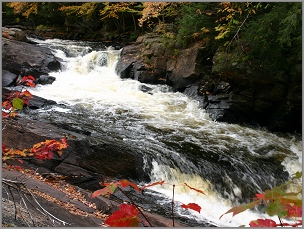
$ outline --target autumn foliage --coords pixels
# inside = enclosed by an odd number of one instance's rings
[[[23,150],[17,149],[9,148],[4,144],[2,144],[2,160],[3,162],[9,159],[15,159],[20,161],[25,158],[34,157],[41,160],[44,160],[53,158],[55,152],[58,156],[62,156],[62,150],[68,147],[67,140],[63,137],[60,141],[54,140],[47,140],[44,142],[40,142],[34,145],[29,149],[21,149]],[[2,118],[15,117],[18,115],[17,111],[23,109],[25,105],[29,105],[28,101],[33,98],[31,93],[27,89],[19,91],[13,91],[7,94],[5,99],[2,103]],[[17,84],[26,86],[31,87],[35,87],[35,78],[32,76],[24,76],[17,80]]]
[[[20,149],[7,148],[5,144],[2,144],[2,161],[5,161],[9,159],[17,159],[19,160],[23,158],[34,157],[41,160],[44,160],[53,158],[55,151],[60,157],[62,154],[62,149],[64,149],[68,147],[67,140],[63,138],[59,140],[61,141],[51,140],[46,140],[45,142],[41,142],[34,145],[33,146],[32,148],[28,149],[18,150]]]
[[[32,94],[27,90],[23,90],[25,91],[13,91],[9,93],[6,95],[6,99],[2,102],[2,118],[12,117],[16,117],[18,115],[16,111],[18,110],[22,110],[24,106],[25,105],[29,105],[28,101],[32,99]],[[21,85],[23,85],[31,87],[35,87],[35,80],[33,76],[23,76],[17,83]]]
[[[288,186],[295,183],[298,180],[302,178],[302,172],[298,172],[292,177],[291,181],[281,185],[270,190],[267,190],[263,193],[256,194],[255,200],[254,201],[244,205],[238,206],[232,208],[222,215],[221,214],[220,218],[224,215],[230,213],[234,216],[246,210],[251,209],[258,205],[265,205],[266,207],[265,212],[270,216],[278,216],[280,223],[276,223],[276,222],[270,219],[259,219],[251,221],[249,224],[252,227],[266,227],[287,226],[291,226],[293,227],[302,225],[302,188],[296,192],[287,192],[285,191]],[[294,220],[292,223],[283,222],[282,219]]]
[[[286,192],[287,187],[297,182],[302,176],[302,172],[297,172],[290,181],[277,187],[275,187],[271,190],[267,190],[263,193],[256,194],[256,196],[253,201],[247,204],[239,206],[235,206],[219,217],[220,219],[226,214],[232,213],[232,216],[239,214],[246,210],[251,209],[258,205],[266,205],[266,213],[270,216],[278,216],[280,222],[278,223],[271,219],[260,219],[252,220],[249,224],[250,227],[267,227],[290,226],[294,227],[302,225],[302,197],[301,195],[302,189],[297,192]],[[124,203],[120,205],[120,209],[107,218],[105,222],[108,225],[112,227],[138,227],[140,222],[147,222],[139,217],[139,211],[144,217],[144,213],[130,200],[130,204]],[[155,182],[141,187],[127,180],[121,180],[103,184],[105,187],[94,192],[91,197],[94,198],[100,195],[104,195],[113,194],[118,188],[124,194],[122,188],[132,187],[134,189],[139,193],[145,189],[157,185],[162,185],[166,182],[164,181]],[[201,207],[196,203],[182,204],[180,206],[185,209],[189,209],[200,213]],[[191,190],[192,190],[205,195],[203,191],[194,188],[185,183],[183,184]],[[293,222],[283,222],[283,219],[293,220]]]
[[[120,205],[120,210],[116,211],[110,216],[108,218],[105,222],[108,225],[112,227],[130,227],[139,226],[139,222],[146,222],[152,226],[145,216],[143,212],[139,209],[137,205],[134,204],[130,198],[131,204],[126,204],[124,203]],[[125,180],[121,180],[109,183],[104,183],[103,185],[105,187],[94,192],[91,197],[94,198],[101,195],[106,196],[104,195],[113,194],[118,189],[124,193],[122,189],[124,188],[131,187],[137,191],[137,193],[140,193],[147,188],[158,185],[163,185],[166,181],[160,181],[145,185],[146,186],[140,187],[134,183],[124,179]],[[187,204],[181,204],[181,208],[190,209],[195,211],[200,212],[201,208],[198,204],[194,203]],[[196,191],[199,193],[204,194],[204,192],[200,190],[193,188],[184,182],[183,186],[184,185],[192,190]],[[145,219],[139,218],[139,211],[144,218]]]

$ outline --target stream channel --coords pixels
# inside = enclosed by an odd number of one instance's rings
[[[60,105],[45,109],[36,110],[36,118],[43,120],[55,120],[59,123],[65,124],[81,130],[91,132],[90,138],[97,142],[101,139],[108,139],[118,145],[122,142],[132,148],[140,149],[143,159],[143,167],[152,182],[165,180],[166,184],[152,187],[145,192],[155,196],[159,206],[170,206],[172,195],[172,184],[175,185],[174,199],[176,215],[191,226],[206,226],[235,227],[248,224],[250,220],[266,217],[263,213],[256,211],[246,211],[233,217],[229,214],[219,217],[236,204],[248,203],[255,195],[282,183],[290,178],[291,174],[302,170],[302,135],[273,133],[261,128],[250,127],[213,121],[204,110],[200,108],[199,103],[180,92],[173,91],[168,85],[152,85],[144,84],[132,79],[121,79],[114,70],[121,51],[98,43],[61,40],[57,39],[39,40],[30,38],[39,45],[49,47],[60,60],[62,65],[62,71],[50,73],[57,79],[50,85],[39,85],[35,88],[28,89],[32,94],[55,101]],[[197,203],[202,208],[200,213],[187,209],[181,209],[180,204]],[[206,195],[191,190],[184,185],[185,181],[190,186],[203,191]],[[148,92],[142,88],[149,88]]]

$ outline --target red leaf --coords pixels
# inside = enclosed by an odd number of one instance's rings
[[[203,191],[190,187],[187,183],[184,183],[187,187],[195,191],[203,194],[206,195]]]
[[[154,186],[157,185],[161,185],[165,182],[163,181],[159,181],[161,182],[155,182],[151,184],[149,184],[141,188],[143,190],[147,188],[148,187]]]
[[[275,221],[268,219],[256,219],[258,220],[254,220],[249,223],[250,227],[276,227],[277,225]]]
[[[187,208],[191,209],[200,213],[201,209],[201,207],[195,203],[190,203],[186,205],[184,204],[182,204],[181,207],[186,208],[187,210]]]
[[[35,87],[35,82],[34,84],[35,78],[32,76],[25,76],[22,78],[22,82],[26,85],[31,87]]]
[[[287,217],[289,218],[290,217],[302,217],[302,207],[296,206],[292,206],[288,205],[287,207],[288,211]]]
[[[47,160],[48,158],[49,160],[53,158],[54,154],[52,152],[48,152],[47,156]]]
[[[121,204],[120,206],[120,210],[119,210],[115,212],[109,217],[107,219],[105,222],[107,224],[112,227],[137,227],[139,226],[138,213],[137,209],[132,205],[125,204]]]
[[[105,188],[101,189],[98,190],[93,193],[92,194],[91,198],[95,198],[96,196],[109,194],[113,194],[115,191],[117,187],[117,184],[115,183],[111,183],[113,184],[108,184]]]
[[[131,186],[136,189],[137,192],[140,193],[140,189],[136,184],[129,181],[125,179],[124,180],[120,180],[119,183],[123,188],[128,187],[126,186]]]
[[[31,80],[35,80],[35,78],[31,75],[30,75],[27,77]]]
[[[258,199],[264,199],[265,194],[263,193],[259,194],[255,194]]]

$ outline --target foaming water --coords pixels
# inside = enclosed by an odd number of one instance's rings
[[[164,180],[166,182],[160,186],[151,187],[150,189],[159,192],[172,199],[173,197],[176,205],[174,206],[176,213],[189,219],[190,220],[194,220],[200,223],[208,222],[219,227],[238,227],[242,225],[248,225],[250,221],[258,219],[265,219],[263,218],[271,219],[278,223],[280,223],[277,217],[271,217],[268,215],[251,210],[247,210],[238,215],[232,216],[232,213],[222,215],[234,206],[230,200],[232,199],[224,198],[213,190],[211,182],[208,179],[204,180],[197,174],[183,174],[177,169],[170,168],[170,167],[153,162],[154,167],[152,172],[153,182]],[[188,204],[191,203],[197,203],[201,208],[200,213],[182,208],[180,204]],[[184,184],[204,192],[204,195],[200,192],[192,190]],[[240,192],[240,190],[235,186],[234,192]],[[299,191],[297,185],[293,190]],[[174,186],[174,198],[173,195],[173,184]]]
[[[98,138],[106,135],[143,150],[144,166],[152,182],[164,180],[170,184],[175,184],[175,199],[185,204],[194,202],[202,206],[201,214],[179,208],[177,210],[179,214],[200,221],[209,221],[219,226],[238,226],[244,224],[248,224],[250,220],[264,217],[260,214],[252,211],[247,211],[236,216],[226,215],[219,220],[220,216],[236,204],[245,202],[256,193],[272,187],[286,180],[288,176],[298,171],[302,171],[302,142],[299,136],[273,134],[261,128],[251,128],[234,124],[220,123],[211,120],[204,110],[199,107],[199,103],[165,85],[148,85],[129,79],[121,79],[115,72],[115,67],[121,51],[101,46],[93,50],[90,46],[81,43],[57,40],[47,40],[40,43],[53,49],[54,54],[61,58],[63,66],[62,71],[51,73],[56,79],[52,85],[39,85],[35,88],[28,89],[34,94],[55,101],[60,104],[65,104],[68,108],[57,108],[49,111],[48,115],[55,115],[58,120],[68,120],[69,124],[87,129],[92,132],[92,136]],[[172,198],[172,185],[165,185],[150,188]],[[190,190],[183,185],[185,182],[192,187],[202,190],[206,195],[199,194]],[[68,112],[67,118],[63,117]]]

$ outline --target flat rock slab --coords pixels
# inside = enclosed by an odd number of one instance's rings
[[[101,226],[104,220],[95,216],[95,215],[100,214],[98,209],[94,209],[94,204],[87,201],[84,196],[85,192],[86,191],[78,189],[77,191],[67,184],[62,181],[60,181],[52,185],[46,181],[39,180],[38,176],[26,174],[16,171],[5,169],[1,171],[3,179],[14,180],[24,182],[26,187],[33,193],[43,208],[58,219],[53,222],[50,218],[42,214],[37,210],[37,206],[33,207],[29,204],[27,204],[32,215],[33,219],[32,221],[27,213],[25,206],[19,207],[21,214],[17,213],[15,220],[15,217],[14,205],[13,205],[11,196],[7,196],[5,191],[2,190],[2,224],[9,225],[14,225],[18,227],[29,226],[52,226],[61,227],[65,226],[74,227],[94,227]],[[32,204],[35,204],[34,199],[30,197],[29,198]],[[70,193],[61,191],[70,189]],[[42,193],[42,196],[35,194],[37,193]],[[18,199],[18,195],[16,195],[14,200]],[[4,189],[7,185],[2,185]]]
[[[106,217],[119,209],[119,203],[100,196],[91,199],[91,193],[78,187],[70,185],[55,174],[43,178],[43,177],[33,172],[23,172],[12,170],[7,168],[2,168],[2,178],[8,180],[19,181],[24,183],[26,188],[31,191],[41,206],[48,212],[56,218],[53,220],[37,211],[37,204],[34,208],[27,204],[32,215],[31,219],[27,210],[24,206],[17,205],[18,212],[15,219],[14,205],[12,201],[11,195],[7,195],[5,189],[6,185],[2,185],[2,225],[21,227],[29,226],[52,227],[103,227],[105,218]],[[172,220],[144,211],[146,217],[154,227],[172,227]],[[19,202],[19,195],[14,194],[15,202]],[[182,227],[186,226],[175,222],[175,227]],[[35,205],[33,197],[29,197],[29,200]],[[146,225],[140,223],[141,227]],[[4,167],[7,165],[3,164]]]

